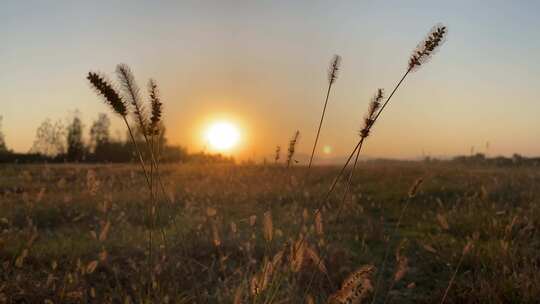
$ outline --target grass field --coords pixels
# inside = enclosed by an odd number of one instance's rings
[[[369,162],[360,164],[352,184],[351,195],[339,213],[345,183],[338,184],[320,218],[314,220],[313,213],[340,168],[313,167],[308,178],[304,167],[286,168],[273,166],[195,165],[163,166],[162,173],[164,188],[155,211],[156,222],[148,221],[150,199],[140,168],[128,165],[12,165],[0,167],[0,303],[319,303],[325,303],[350,273],[364,265],[376,266],[371,279],[372,288],[376,288],[379,274],[384,273],[376,292],[376,303],[440,303],[458,264],[459,268],[445,303],[535,303],[540,297],[540,173],[537,168],[462,167],[448,163],[390,162]],[[300,230],[305,237],[304,255],[295,256],[290,249]],[[415,197],[409,198],[409,190],[419,177],[424,181]],[[394,226],[408,201],[400,226],[393,238]],[[390,242],[388,258],[384,271],[382,266],[388,242]]]

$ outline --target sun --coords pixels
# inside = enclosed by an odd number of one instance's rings
[[[240,133],[237,127],[233,123],[225,121],[213,122],[207,129],[206,132],[206,139],[211,147],[213,149],[219,151],[228,151],[235,147],[238,143],[240,139]]]

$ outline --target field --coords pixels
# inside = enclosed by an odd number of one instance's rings
[[[153,212],[142,172],[136,165],[12,165],[0,167],[0,303],[326,303],[349,274],[366,264],[374,266],[366,284],[368,304],[376,293],[376,303],[440,303],[455,272],[445,303],[535,303],[540,297],[540,171],[534,167],[461,166],[449,163],[395,162],[361,162],[353,179],[349,197],[341,204],[345,182],[340,182],[320,216],[314,217],[314,213],[340,168],[334,167],[313,167],[308,175],[305,167],[218,165],[165,165],[161,170],[163,186]],[[409,195],[410,189],[420,177],[423,181],[415,195]],[[301,232],[305,240],[298,250],[291,250]],[[402,213],[399,229],[394,229]]]

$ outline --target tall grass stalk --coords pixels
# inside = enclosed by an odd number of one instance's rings
[[[473,244],[472,241],[468,241],[463,250],[461,256],[454,272],[450,280],[443,296],[441,300],[440,304],[444,304],[445,302],[449,292],[458,273],[464,258],[472,248]]]
[[[155,155],[157,151],[155,147],[156,142],[155,137],[160,134],[158,125],[161,119],[162,105],[157,92],[157,85],[152,79],[149,84],[149,92],[152,111],[152,116],[149,122],[140,99],[139,90],[132,73],[128,66],[124,64],[117,65],[117,74],[127,99],[133,108],[134,117],[138,124],[140,132],[143,136],[147,151],[151,160],[149,168],[147,168],[143,155],[142,150],[135,137],[135,133],[130,124],[127,118],[129,112],[127,103],[117,92],[115,88],[103,77],[96,73],[90,72],[87,78],[98,94],[104,98],[106,103],[110,105],[114,112],[120,115],[126,125],[131,140],[139,160],[140,165],[143,171],[150,195],[151,204],[147,211],[147,217],[150,227],[148,230],[148,267],[149,274],[152,270],[153,260],[153,231],[155,227],[157,213],[156,202],[158,183],[160,184],[164,195],[167,198],[163,185],[160,178],[158,162]],[[164,243],[166,246],[166,237],[163,228],[161,228]]]
[[[330,66],[328,77],[329,82],[327,90],[324,104],[323,108],[314,143],[308,166],[308,170],[311,168],[316,149],[325,115],[328,102],[332,87],[335,82],[337,78],[337,73],[340,67],[341,57],[338,55],[334,55],[333,59]]]

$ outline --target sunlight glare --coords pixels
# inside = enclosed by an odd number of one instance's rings
[[[226,151],[231,149],[236,146],[240,138],[240,134],[237,127],[233,124],[229,122],[223,121],[211,123],[206,132],[206,138],[211,147],[212,148],[219,151]]]

